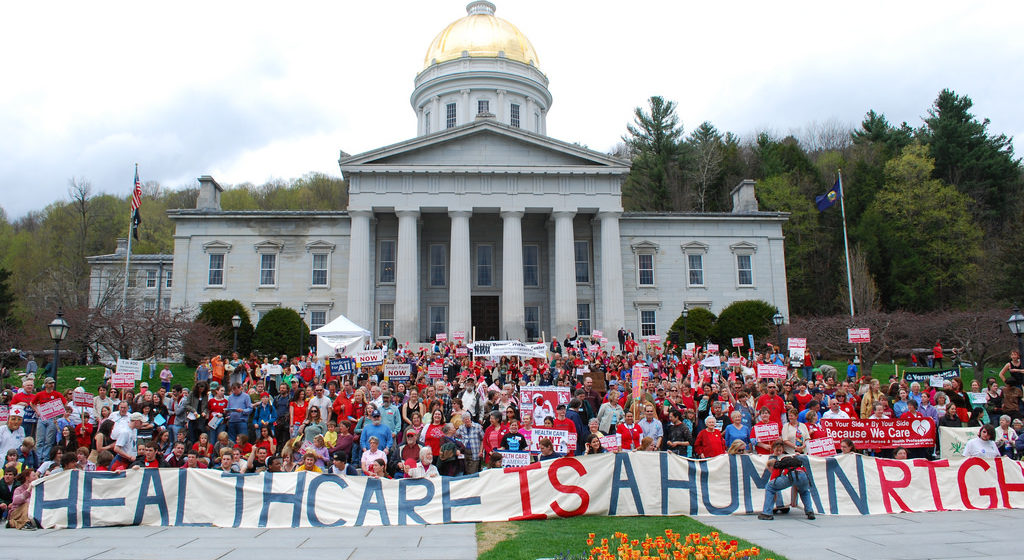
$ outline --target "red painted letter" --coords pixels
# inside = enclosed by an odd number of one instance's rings
[[[935,461],[930,461],[922,459],[915,459],[912,464],[916,467],[923,467],[928,469],[929,473],[929,479],[935,506],[937,511],[945,511],[941,500],[941,496],[937,480],[935,469],[939,467],[945,468],[949,467],[949,461],[944,459]]]
[[[1024,468],[1021,468],[1019,463],[1013,462],[1008,459],[1002,458],[995,458],[997,475],[1004,508],[1008,509],[1012,507],[1009,501],[1009,492],[1024,492],[1024,483],[1007,483],[1005,476],[1004,465],[1008,463],[1015,465],[1021,470],[1024,475]]]
[[[910,467],[900,461],[887,459],[876,459],[876,464],[878,471],[884,507],[888,513],[893,513],[890,497],[901,507],[903,512],[914,512],[896,493],[895,490],[909,486],[911,479]],[[889,480],[885,474],[885,467],[892,467],[897,468],[902,471],[902,478],[899,480]]]
[[[546,519],[546,515],[533,513],[530,495],[528,476],[528,471],[541,468],[541,463],[537,462],[523,467],[505,468],[504,473],[517,472],[519,479],[521,500],[523,515],[509,518],[510,521],[519,520]]]
[[[575,494],[580,497],[581,502],[580,506],[574,510],[566,511],[554,500],[550,505],[553,511],[560,517],[570,517],[584,514],[587,510],[589,505],[589,495],[584,488],[574,485],[569,485],[561,483],[558,478],[558,470],[563,467],[573,468],[580,476],[585,475],[587,471],[579,460],[572,458],[561,458],[553,461],[548,469],[548,476],[552,485],[557,491],[568,494]]]
[[[962,463],[958,471],[958,484],[962,500],[965,506],[970,509],[994,509],[998,507],[998,501],[996,489],[994,487],[978,488],[979,495],[990,497],[990,504],[984,508],[979,508],[970,503],[965,477],[967,471],[974,466],[980,466],[986,471],[990,468],[988,464],[984,459],[974,457],[966,460]]]

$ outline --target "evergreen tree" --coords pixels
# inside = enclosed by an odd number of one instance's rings
[[[682,188],[682,171],[679,160],[682,154],[680,139],[683,133],[676,111],[675,103],[654,95],[649,100],[649,112],[638,106],[634,112],[634,123],[627,126],[628,135],[623,137],[632,155],[632,167],[623,187],[624,204],[629,210],[660,211],[673,210],[672,200],[681,200]]]

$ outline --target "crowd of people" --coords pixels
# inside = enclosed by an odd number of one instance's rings
[[[0,512],[13,528],[33,528],[27,509],[34,479],[72,469],[105,471],[151,468],[200,468],[227,472],[298,471],[384,478],[455,476],[503,466],[504,453],[530,451],[533,460],[619,451],[660,451],[698,459],[745,452],[769,456],[772,475],[762,516],[769,518],[783,507],[778,492],[791,485],[804,496],[807,482],[800,466],[783,459],[807,452],[808,441],[825,437],[821,419],[931,418],[940,426],[978,426],[978,437],[967,443],[965,456],[1019,456],[1024,448],[1021,390],[1024,368],[1016,351],[997,377],[966,391],[957,377],[937,387],[893,377],[886,386],[870,376],[860,377],[852,362],[845,375],[823,375],[809,359],[792,365],[774,348],[741,356],[724,351],[663,352],[661,348],[622,344],[616,353],[577,336],[550,343],[548,358],[476,357],[453,342],[418,349],[380,342],[389,363],[409,363],[409,378],[385,378],[382,365],[361,367],[346,375],[334,374],[327,360],[315,357],[212,357],[198,365],[192,387],[175,386],[170,368],[161,369],[157,388],[142,381],[139,390],[112,388],[109,377],[96,389],[91,406],[75,406],[74,391],[58,392],[48,377],[37,391],[35,378],[27,375],[17,391],[7,390],[0,397],[9,414],[0,429],[0,456],[4,457]],[[525,387],[565,387],[570,395],[568,402],[522,414],[521,390]],[[857,450],[851,440],[840,441],[841,453],[870,453],[898,459],[932,457],[932,448]],[[762,362],[791,366],[785,379],[763,379],[755,373]],[[39,414],[45,404],[62,400],[64,414],[44,421]],[[778,436],[759,442],[757,426],[774,423]],[[564,440],[532,437],[541,428],[565,431]],[[710,355],[718,355],[721,367],[706,367]],[[644,364],[642,377],[634,378],[636,363]]]

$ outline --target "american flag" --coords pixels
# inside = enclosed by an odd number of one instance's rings
[[[136,164],[134,186],[131,202],[132,217],[131,234],[137,240],[139,239],[138,234],[138,227],[141,223],[140,209],[141,203],[141,184],[138,172],[138,167]]]

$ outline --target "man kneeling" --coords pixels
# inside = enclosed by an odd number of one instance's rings
[[[765,520],[774,520],[773,511],[777,493],[794,485],[804,504],[807,519],[815,519],[810,493],[808,476],[799,457],[792,455],[785,455],[785,447],[781,439],[772,443],[772,455],[768,461],[768,467],[772,470],[769,483],[765,486],[765,499],[762,513],[758,514],[758,519]]]

